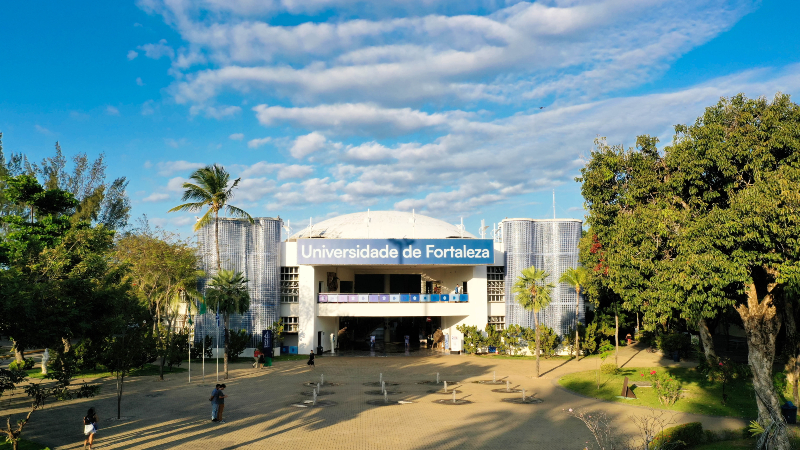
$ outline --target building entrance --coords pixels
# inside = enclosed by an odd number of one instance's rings
[[[433,336],[441,326],[441,317],[437,316],[429,317],[419,316],[421,317],[339,317],[339,351],[372,351],[384,353],[402,353],[406,351],[406,336],[408,336],[409,351],[417,351],[421,348],[431,348],[433,343]]]

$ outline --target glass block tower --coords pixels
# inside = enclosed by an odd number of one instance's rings
[[[513,285],[523,269],[532,266],[547,272],[549,276],[546,281],[557,285],[552,294],[552,302],[547,308],[539,313],[539,322],[551,327],[560,337],[566,334],[575,326],[575,309],[576,291],[566,283],[557,283],[561,275],[567,268],[578,267],[578,245],[581,235],[582,221],[574,219],[548,219],[544,220],[524,219],[505,219],[502,223],[503,246],[506,260],[505,292],[506,296],[506,323],[529,327],[534,327],[533,313],[522,308],[517,302],[512,290]],[[579,320],[583,322],[585,309],[583,297],[579,301]]]
[[[243,315],[231,315],[230,326],[232,331],[244,329],[253,334],[253,346],[260,341],[260,332],[268,327],[280,317],[280,241],[282,220],[270,218],[255,218],[252,224],[243,219],[219,218],[219,241],[221,265],[223,269],[242,272],[245,278],[249,280],[247,284],[251,299],[251,306],[249,312]],[[198,241],[201,258],[201,268],[207,276],[200,283],[201,292],[205,292],[206,284],[217,271],[216,242],[213,222],[197,232]],[[196,339],[209,334],[216,341],[217,330],[214,311],[208,311],[205,315],[197,317],[195,333]]]

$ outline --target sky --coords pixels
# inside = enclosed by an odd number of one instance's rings
[[[189,234],[198,213],[166,213],[181,201],[182,185],[194,169],[217,162],[241,180],[232,203],[256,217],[281,217],[294,232],[328,217],[370,209],[412,211],[460,224],[476,236],[482,219],[489,227],[507,217],[584,219],[578,177],[598,138],[628,147],[642,134],[658,136],[662,147],[672,142],[674,124],[691,123],[722,96],[773,97],[778,91],[796,96],[800,83],[800,1],[645,0],[554,0],[530,2],[511,0],[383,0],[379,2],[344,0],[122,0],[118,1],[4,1],[0,51],[0,126],[5,153],[25,153],[33,162],[52,155],[57,140],[67,156],[85,152],[93,157],[106,154],[108,178],[128,177],[133,219],[145,213],[152,224]]]

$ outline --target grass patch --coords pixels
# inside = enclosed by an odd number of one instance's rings
[[[31,441],[25,440],[24,439],[19,441],[19,450],[49,450],[49,447],[46,447]],[[3,439],[0,443],[0,450],[11,450],[13,447],[11,443],[7,442]]]
[[[289,355],[281,355],[277,357],[273,357],[273,362],[284,361],[296,361],[305,360],[309,358],[309,355],[287,354]]]
[[[114,375],[101,365],[97,369],[86,371],[81,371],[72,378],[97,378],[114,377]],[[132,370],[127,376],[129,377],[138,376],[157,376],[159,373],[159,367],[155,365],[149,364],[141,368]],[[40,368],[37,368],[26,371],[30,378],[43,379],[44,377]],[[171,373],[165,365],[164,374],[166,375],[187,372],[187,369],[174,366]]]
[[[737,381],[726,386],[728,401],[726,405],[722,405],[722,387],[720,383],[710,383],[695,370],[691,368],[672,368],[659,367],[655,368],[622,368],[617,375],[600,374],[600,389],[597,388],[597,374],[595,370],[569,374],[559,379],[559,385],[583,395],[604,400],[682,412],[710,415],[751,418],[757,417],[757,409],[752,386],[746,381]],[[665,371],[682,383],[682,396],[674,405],[666,406],[660,404],[653,388],[647,387],[634,387],[637,400],[627,400],[619,397],[625,375],[629,378],[629,383],[635,384],[637,380],[642,380],[641,373],[648,374],[650,370]]]
[[[693,450],[727,450],[748,449],[752,449],[755,447],[756,439],[740,439],[738,440],[721,441],[712,443],[698,445],[690,448]]]
[[[500,359],[515,360],[529,360],[536,361],[536,356],[518,355],[492,354],[482,354],[480,355],[473,355],[482,358]],[[559,361],[572,359],[572,356],[553,356],[548,358],[541,356],[539,361],[543,361],[554,360]]]

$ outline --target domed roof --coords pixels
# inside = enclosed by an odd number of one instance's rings
[[[400,239],[404,238],[429,239],[460,238],[476,238],[471,233],[461,230],[459,226],[426,216],[398,211],[368,211],[338,216],[312,225],[291,236],[289,239],[310,238],[355,239]]]

